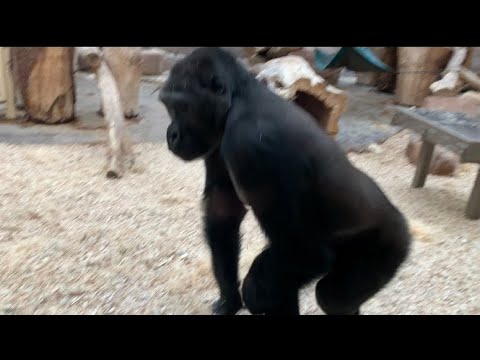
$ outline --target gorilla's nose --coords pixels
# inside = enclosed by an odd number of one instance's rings
[[[179,130],[177,126],[173,124],[172,124],[168,127],[167,132],[167,139],[168,145],[171,150],[175,150],[177,147],[180,141],[180,134]]]

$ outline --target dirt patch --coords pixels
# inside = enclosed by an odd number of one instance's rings
[[[203,238],[200,199],[203,187],[204,168],[201,162],[187,164],[173,157],[163,144],[143,144],[135,146],[141,171],[129,173],[119,181],[109,181],[104,177],[105,147],[84,145],[14,145],[0,144],[3,162],[0,173],[0,312],[8,314],[209,314],[211,304],[218,294],[210,269],[210,256]],[[353,163],[376,179],[387,194],[408,216],[417,237],[411,257],[394,282],[363,307],[364,314],[478,314],[480,287],[480,240],[479,223],[464,218],[464,210],[477,168],[466,164],[455,178],[428,177],[425,189],[410,189],[414,169],[403,156],[408,134],[402,133],[385,142],[380,153],[350,154]],[[243,237],[241,271],[243,277],[252,260],[265,244],[264,236],[249,213],[242,227]],[[302,314],[322,314],[317,308],[311,287],[302,292]]]

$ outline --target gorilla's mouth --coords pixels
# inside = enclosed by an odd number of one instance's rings
[[[180,151],[175,149],[172,149],[169,145],[169,150],[176,156],[184,161],[192,161],[201,157],[202,155],[203,154],[198,154],[191,152]]]
[[[174,154],[177,157],[184,161],[191,161],[202,158],[203,157],[209,152],[208,149],[205,151],[198,149],[191,150],[190,148],[170,146],[172,145],[168,144],[168,148],[170,152]]]

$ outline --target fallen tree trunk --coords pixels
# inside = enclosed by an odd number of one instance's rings
[[[11,56],[14,63],[14,82],[19,88],[27,118],[35,122],[50,124],[64,123],[74,119],[75,90],[73,76],[73,62],[74,48],[70,47],[12,47]]]
[[[103,56],[102,51],[98,48],[79,48],[83,55],[85,63],[96,73],[97,83],[100,93],[104,111],[104,116],[108,126],[108,137],[109,141],[108,164],[107,177],[112,178],[117,178],[121,176],[125,162],[128,160],[131,166],[134,160],[130,142],[125,127],[125,121],[120,94],[116,81],[108,65]]]

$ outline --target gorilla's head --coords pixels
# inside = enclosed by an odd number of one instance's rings
[[[231,54],[219,48],[199,48],[175,64],[172,69],[166,83],[160,92],[160,100],[165,105],[171,119],[171,123],[167,130],[167,139],[169,148],[174,154],[187,161],[207,155],[218,146],[222,138],[225,122],[232,105],[234,93],[246,72]]]

